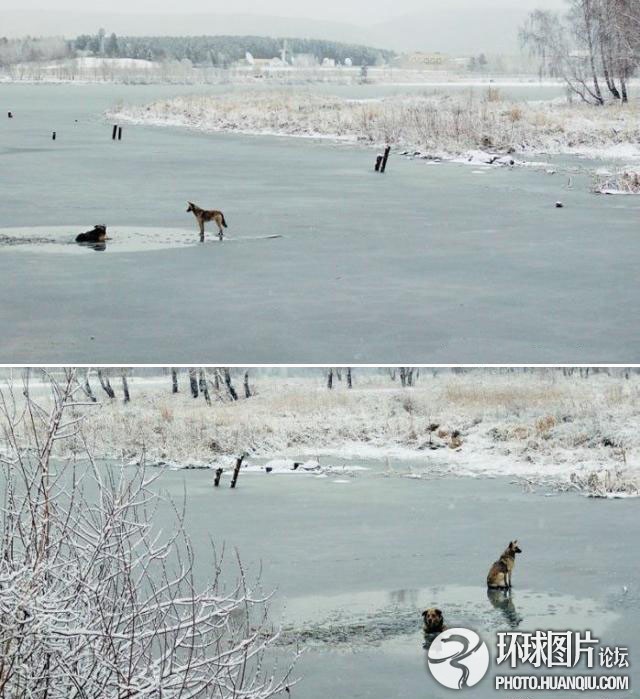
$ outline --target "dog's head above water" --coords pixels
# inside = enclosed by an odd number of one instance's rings
[[[425,633],[441,633],[444,629],[444,619],[442,611],[437,608],[429,608],[422,613]]]

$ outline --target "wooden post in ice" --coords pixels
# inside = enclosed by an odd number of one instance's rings
[[[382,173],[386,172],[385,171],[391,148],[390,146],[386,146],[382,160],[380,171]]]
[[[122,139],[122,126],[118,127],[118,141],[121,141]]]
[[[56,131],[53,131],[52,134],[52,140],[55,141],[56,139]]]
[[[352,371],[351,367],[348,367],[347,370],[346,374],[347,380],[347,387],[348,389],[352,389],[353,385],[352,380]]]
[[[13,115],[11,111],[9,111],[8,114],[8,118],[11,119],[13,118]]]
[[[220,484],[220,480],[223,473],[223,468],[220,467],[216,469],[215,473],[214,486],[218,488]]]
[[[117,133],[118,126],[116,125],[113,126],[112,135],[112,140],[116,141]]]
[[[380,168],[382,163],[383,157],[382,155],[378,154],[376,159],[375,168],[375,172],[380,172]]]
[[[242,463],[246,455],[244,454],[237,458],[236,463],[234,467],[232,478],[230,486],[231,488],[235,488],[239,474]]]

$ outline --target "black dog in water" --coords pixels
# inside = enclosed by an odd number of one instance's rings
[[[78,235],[75,240],[79,243],[99,243],[107,240],[107,229],[105,225],[95,225],[92,230]]]
[[[106,249],[106,242],[109,238],[107,236],[107,229],[105,225],[95,225],[92,230],[78,235],[75,239],[76,243],[81,243],[89,244],[89,246],[96,250],[102,251]]]

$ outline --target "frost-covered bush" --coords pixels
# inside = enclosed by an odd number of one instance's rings
[[[640,194],[640,170],[628,170],[615,173],[599,173],[595,176],[593,188],[594,192],[601,194]]]
[[[640,479],[637,473],[632,473],[619,468],[615,469],[604,469],[588,471],[584,473],[573,472],[570,476],[570,483],[573,488],[590,497],[611,499],[640,496]]]
[[[206,131],[231,131],[342,139],[375,144],[387,143],[400,147],[429,152],[459,153],[475,149],[489,149],[500,151],[586,152],[615,145],[628,150],[640,141],[640,124],[638,105],[609,105],[596,109],[588,106],[561,102],[505,102],[493,91],[484,96],[474,94],[407,96],[395,96],[377,100],[352,100],[301,92],[256,90],[215,96],[207,95],[188,96],[158,101],[145,106],[122,106],[111,115],[130,122],[181,126]]]

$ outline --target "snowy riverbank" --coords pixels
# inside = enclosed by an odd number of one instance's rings
[[[84,438],[96,457],[123,459],[127,464],[143,458],[149,463],[163,463],[171,467],[231,467],[236,455],[244,452],[260,472],[269,459],[277,459],[275,472],[293,472],[293,459],[307,464],[298,473],[340,473],[340,463],[349,460],[348,470],[355,471],[362,459],[388,460],[388,474],[421,478],[442,475],[490,476],[504,475],[556,482],[598,495],[635,495],[640,482],[639,377],[595,375],[587,379],[551,371],[528,374],[502,374],[475,372],[460,376],[423,374],[416,387],[403,389],[389,379],[357,376],[354,389],[325,389],[320,371],[316,379],[280,379],[262,376],[255,380],[257,395],[237,402],[215,401],[212,407],[191,398],[185,391],[172,396],[169,377],[157,381],[129,378],[133,402],[105,401],[87,410]],[[71,442],[81,454],[82,443]]]
[[[545,102],[519,102],[503,101],[498,88],[489,88],[482,97],[469,94],[420,96],[397,96],[374,100],[351,100],[308,93],[276,91],[247,92],[216,96],[190,96],[164,100],[141,106],[120,106],[109,113],[108,117],[131,123],[188,128],[204,132],[230,132],[328,139],[379,146],[385,143],[426,158],[459,158],[474,150],[518,157],[534,154],[571,154],[631,161],[640,158],[640,109],[638,105],[610,105],[600,108],[563,101]]]

